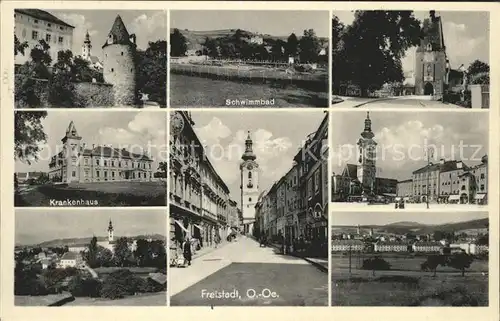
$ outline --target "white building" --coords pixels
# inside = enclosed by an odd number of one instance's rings
[[[74,26],[67,23],[48,12],[37,9],[14,9],[14,21],[15,19],[14,31],[16,36],[21,43],[27,42],[28,46],[25,50],[24,54],[18,53],[15,57],[15,65],[22,64],[30,60],[30,53],[31,49],[38,45],[40,40],[44,40],[50,46],[49,53],[52,59],[52,63],[57,62],[57,55],[59,51],[72,50],[73,40],[73,34]]]
[[[79,266],[83,263],[83,260],[80,253],[72,252],[67,252],[65,253],[64,253],[60,260],[58,264],[58,268],[62,268],[62,269],[70,267],[74,267],[75,268]]]

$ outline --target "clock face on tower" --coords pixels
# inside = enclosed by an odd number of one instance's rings
[[[249,164],[247,168],[249,169],[247,170],[253,170],[253,165]]]

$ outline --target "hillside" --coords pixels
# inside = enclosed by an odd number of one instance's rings
[[[184,37],[186,38],[187,42],[188,50],[198,50],[202,49],[202,45],[207,37],[210,38],[219,38],[229,36],[234,34],[237,30],[237,28],[233,29],[209,30],[205,31],[183,30],[179,30]],[[267,34],[260,34],[244,30],[241,30],[243,34],[249,37],[260,35],[264,40],[265,44],[271,44],[278,40],[287,41],[289,35],[275,36]],[[320,41],[324,44],[328,45],[328,39],[319,37]],[[297,35],[298,39],[302,36],[297,34]]]
[[[85,244],[90,243],[92,237],[87,237],[83,238],[72,238],[56,239],[43,242],[36,245],[42,247],[62,247],[67,245],[78,244]],[[145,239],[146,238],[151,238],[154,240],[161,240],[165,241],[166,237],[162,235],[156,234],[151,235],[146,235],[148,236],[143,235],[133,236],[134,237],[127,236],[127,238],[139,239],[141,238]],[[101,236],[97,236],[97,239],[99,242],[107,240],[107,237]],[[122,236],[115,236],[115,240],[119,239]]]

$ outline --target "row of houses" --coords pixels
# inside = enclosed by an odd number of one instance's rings
[[[488,246],[470,242],[466,242],[447,244],[435,241],[425,242],[417,242],[410,244],[409,242],[395,241],[369,243],[362,240],[355,240],[332,240],[331,249],[334,252],[359,252],[363,251],[370,252],[404,252],[427,253],[442,253],[459,251],[475,255],[487,252],[488,250]]]
[[[269,188],[260,194],[255,208],[255,236],[265,235],[269,237],[280,236],[290,243],[302,236],[305,240],[314,240],[320,242],[327,242],[328,192],[328,113],[325,112],[324,118],[316,131],[308,136],[305,143],[295,156],[292,168]]]
[[[404,180],[397,183],[397,196],[409,201],[420,202],[426,202],[428,196],[429,202],[452,203],[458,203],[465,204],[470,203],[483,204],[487,204],[488,186],[488,158],[485,154],[481,160],[480,164],[473,166],[466,165],[463,161],[455,160],[448,160],[440,159],[439,162],[429,164],[414,171],[411,179]]]
[[[182,124],[181,129],[172,131],[170,137],[169,177],[170,183],[169,195],[170,203],[169,207],[170,215],[170,236],[171,244],[181,243],[187,234],[199,240],[201,246],[215,246],[216,235],[223,239],[233,230],[239,228],[240,224],[241,210],[237,207],[237,202],[231,199],[229,189],[217,172],[210,161],[205,155],[205,150],[193,128],[195,124],[189,111],[174,111],[171,117],[174,123]]]

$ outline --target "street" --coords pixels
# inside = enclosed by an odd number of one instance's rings
[[[430,100],[430,96],[401,96],[381,98],[346,97],[337,96],[334,102],[334,107],[351,108],[357,108],[361,107],[366,108],[463,108],[463,107],[453,104],[444,103],[440,101]]]
[[[169,269],[170,286],[169,293],[171,294],[170,305],[175,306],[303,306],[328,306],[328,274],[320,270],[303,259],[279,254],[276,249],[268,247],[260,247],[258,242],[250,238],[241,236],[237,241],[226,245],[194,260],[191,266],[186,268],[173,268]]]

